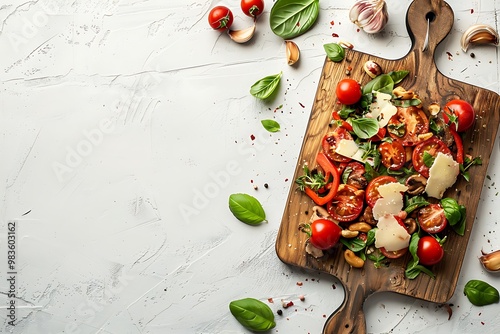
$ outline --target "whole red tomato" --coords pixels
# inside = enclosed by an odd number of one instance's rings
[[[334,222],[330,220],[324,219],[317,219],[310,224],[308,230],[302,230],[310,236],[309,240],[312,245],[319,249],[324,250],[328,249],[334,246],[340,240],[342,229]]]
[[[251,17],[255,18],[259,16],[263,12],[264,8],[264,1],[262,0],[241,0],[241,8],[244,14]]]
[[[442,259],[444,255],[444,251],[441,245],[434,237],[429,236],[425,236],[420,238],[418,243],[417,250],[417,255],[421,264],[430,266],[439,263]]]
[[[336,95],[341,104],[350,105],[357,103],[361,99],[362,93],[360,84],[356,80],[350,79],[341,79],[337,85],[336,90]]]
[[[444,111],[443,116],[445,123],[449,124],[452,129],[458,132],[462,132],[466,131],[471,128],[474,122],[475,118],[475,112],[471,104],[463,100],[457,100],[450,100],[445,106],[443,110]]]
[[[233,22],[233,15],[230,9],[224,6],[216,6],[210,11],[208,17],[208,21],[211,27],[216,30],[220,31],[224,31],[229,29]]]

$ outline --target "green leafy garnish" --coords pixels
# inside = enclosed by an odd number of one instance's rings
[[[464,293],[472,304],[478,306],[482,306],[500,302],[500,297],[499,292],[496,288],[485,282],[480,280],[469,280],[464,287]]]
[[[243,194],[239,193],[230,195],[229,200],[229,209],[237,219],[247,224],[252,225],[257,225],[263,222],[267,222],[266,219],[266,215],[262,206],[259,201],[255,198],[247,194]]]
[[[261,99],[265,99],[271,96],[278,86],[282,76],[282,72],[274,75],[267,76],[259,80],[252,85],[250,91],[251,95],[257,98]]]
[[[381,74],[367,83],[362,89],[362,93],[365,94],[371,93],[375,91],[388,94],[392,94],[392,92],[394,88],[394,81],[390,75],[386,74]]]
[[[435,159],[431,154],[426,151],[424,151],[423,155],[423,159],[424,165],[430,168],[433,164]]]
[[[464,177],[466,181],[470,181],[470,175],[468,169],[473,166],[476,165],[482,165],[482,158],[478,157],[471,159],[470,157],[466,156],[465,155],[464,162],[464,163],[460,165],[460,172],[463,177]]]
[[[274,314],[270,307],[261,301],[253,298],[246,298],[240,300],[232,301],[229,305],[230,312],[244,327],[252,331],[260,332],[267,331],[275,327]]]
[[[276,35],[281,37],[284,39],[292,39],[304,33],[310,29],[316,21],[318,17],[320,8],[319,4],[319,0],[277,0],[271,9],[269,21],[271,29]]]
[[[270,132],[276,132],[280,131],[280,125],[279,123],[275,121],[270,119],[260,121],[265,129]]]
[[[404,211],[408,214],[419,208],[423,207],[429,204],[431,204],[422,196],[417,196],[411,197],[405,196],[405,206]]]
[[[295,181],[300,191],[304,191],[306,187],[310,188],[315,191],[317,191],[323,187],[327,184],[327,180],[325,180],[325,176],[321,172],[317,171],[313,172],[309,170],[309,169],[306,163],[303,167],[303,175],[299,176]]]
[[[420,238],[418,233],[414,233],[411,238],[409,248],[410,254],[412,255],[412,259],[409,262],[405,271],[405,276],[409,279],[414,279],[422,272],[428,275],[432,278],[436,278],[433,272],[426,267],[419,264],[419,258],[417,254],[418,244]]]
[[[401,70],[399,71],[392,71],[387,74],[393,79],[394,85],[400,83],[409,73],[409,71],[407,70]]]
[[[343,60],[345,56],[345,52],[344,48],[340,45],[336,43],[327,43],[329,44],[324,44],[323,46],[328,58],[334,62],[339,62]]]
[[[377,120],[373,118],[366,118],[355,118],[351,119],[351,123],[353,128],[354,133],[361,139],[366,139],[370,138],[378,133],[379,129],[379,124]]]

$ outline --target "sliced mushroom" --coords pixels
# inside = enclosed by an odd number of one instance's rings
[[[407,228],[409,234],[413,234],[417,229],[417,224],[415,219],[413,218],[406,218],[404,221],[404,223]]]
[[[367,206],[363,213],[362,220],[363,221],[373,226],[375,226],[377,223],[373,215],[373,211],[371,207],[369,206]]]
[[[423,176],[419,174],[416,174],[409,177],[406,182],[406,186],[408,187],[407,193],[411,195],[417,195],[422,193],[426,190],[425,189],[427,183],[427,179]]]
[[[332,220],[330,215],[326,209],[320,206],[314,206],[312,209],[313,212],[310,218],[310,223],[314,222],[315,220],[322,219],[328,219]]]

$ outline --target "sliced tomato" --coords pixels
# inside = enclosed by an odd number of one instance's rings
[[[338,162],[347,162],[351,161],[351,158],[343,156],[335,152],[339,142],[343,139],[349,140],[353,139],[350,133],[343,127],[337,127],[334,131],[330,132],[324,136],[322,142],[322,146],[323,152],[327,155],[330,160]]]
[[[369,206],[373,208],[376,202],[381,196],[378,191],[378,187],[384,184],[392,183],[393,182],[397,182],[397,179],[394,177],[386,175],[382,175],[375,178],[370,181],[366,189],[366,201]]]
[[[368,141],[376,142],[380,141],[386,136],[387,130],[385,127],[381,127],[375,135],[368,139]]]
[[[381,155],[381,163],[386,167],[391,170],[398,170],[403,167],[406,162],[406,154],[405,149],[401,143],[396,140],[391,141],[393,142],[387,142],[389,141],[384,142],[379,145],[379,151]]]
[[[427,140],[419,144],[414,148],[412,156],[412,162],[415,169],[418,172],[422,175],[427,178],[429,177],[429,171],[430,167],[426,165],[424,157],[426,151],[431,157],[436,157],[439,152],[446,154],[451,154],[451,150],[447,147],[445,143],[436,137],[432,137]]]
[[[418,136],[429,132],[429,121],[426,115],[422,109],[412,106],[409,107],[397,107],[397,112],[389,121],[387,127],[390,137],[396,140],[400,140],[403,146],[414,146],[422,141]]]
[[[363,208],[364,198],[364,191],[360,190],[353,186],[345,184],[341,184],[338,188],[337,193],[333,200],[327,204],[327,210],[333,219],[344,222],[351,221],[359,217],[362,212]]]
[[[352,125],[343,119],[342,119],[338,113],[338,111],[333,111],[332,114],[332,119],[339,122],[341,124],[339,125],[345,128],[345,129],[349,131],[353,131]]]
[[[422,230],[426,232],[431,234],[438,233],[444,230],[447,225],[447,220],[445,215],[444,210],[439,204],[429,204],[418,211],[417,215],[417,219],[420,226]]]
[[[387,251],[384,247],[380,247],[382,248],[379,248],[380,252],[386,257],[390,259],[394,259],[399,258],[403,256],[407,253],[409,248],[408,247],[395,251]]]

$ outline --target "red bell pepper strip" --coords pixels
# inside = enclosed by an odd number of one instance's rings
[[[340,177],[338,169],[336,167],[328,158],[323,152],[319,152],[316,157],[316,161],[321,167],[325,173],[325,180],[329,180],[331,176],[333,178],[332,182],[328,184],[325,188],[328,189],[328,193],[324,196],[319,196],[315,191],[308,187],[305,188],[305,193],[318,205],[324,205],[330,201],[334,198],[337,192],[340,181]]]
[[[337,111],[333,111],[332,113],[332,117],[335,121],[339,121],[341,122],[341,126],[347,130],[347,131],[352,132],[353,130],[352,125],[346,121],[341,118]]]
[[[461,140],[460,134],[458,134],[455,130],[450,128],[451,129],[449,129],[454,139],[457,150],[456,155],[456,160],[459,164],[463,164],[464,162],[464,152],[462,138]]]

